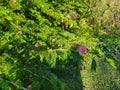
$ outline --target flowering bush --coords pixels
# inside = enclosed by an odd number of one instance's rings
[[[1,0],[0,3],[0,38],[1,36],[0,43],[0,60],[1,58],[0,65],[0,88],[4,90],[18,90],[22,89],[25,90],[29,89],[36,90],[50,90],[82,90],[82,82],[80,74],[81,67],[83,60],[88,60],[92,59],[92,56],[97,56],[96,52],[98,52],[98,56],[102,55],[98,47],[99,40],[93,36],[93,27],[90,25],[89,20],[90,15],[89,10],[89,6],[87,6],[87,0],[77,1],[76,2],[67,0],[60,0],[62,1],[55,0],[49,1],[51,0],[43,0],[45,1],[39,0]],[[77,43],[85,46],[80,46],[76,44]],[[71,47],[71,42],[73,44]]]
[[[80,46],[78,47],[78,51],[80,54],[84,54],[87,50],[86,46]]]

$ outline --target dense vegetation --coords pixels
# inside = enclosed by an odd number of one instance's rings
[[[120,32],[119,30],[120,26],[117,22],[119,15],[116,15],[119,13],[119,9],[114,8],[112,4],[105,4],[109,7],[103,7],[97,13],[98,7],[100,2],[93,0],[33,0],[0,0],[0,44],[0,89],[5,90],[65,90],[84,90],[84,85],[82,81],[81,72],[89,66],[91,66],[88,68],[93,74],[95,73],[91,71],[96,71],[97,75],[101,75],[101,69],[102,71],[101,64],[104,62],[108,62],[109,66],[104,63],[104,65],[109,67],[112,66],[112,70],[120,70],[118,62],[120,51],[120,45],[119,38]],[[97,82],[95,76],[93,78],[96,84],[103,86]],[[105,88],[101,88],[98,86],[98,90],[108,90]],[[119,89],[120,87],[116,86],[116,89]],[[97,64],[99,68],[96,68]],[[115,86],[111,87],[114,88]]]

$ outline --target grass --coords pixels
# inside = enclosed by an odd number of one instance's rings
[[[114,56],[111,52],[110,54],[111,56],[114,60],[117,66],[117,69],[115,69],[106,62],[105,61],[101,56],[101,59],[99,60],[97,60],[97,67],[96,72],[91,72],[90,69],[91,64],[91,60],[86,60],[88,61],[84,63],[84,64],[86,68],[83,70],[81,72],[84,88],[84,90],[120,90],[120,53],[115,54]],[[93,12],[97,14],[97,17],[95,18],[95,22],[100,21],[101,23],[100,32],[104,32],[109,35],[110,34],[106,33],[106,31],[108,32],[113,30],[110,25],[116,25],[114,26],[118,28],[118,31],[120,31],[120,21],[119,23],[120,19],[120,0],[101,0],[97,2],[95,7],[93,8]],[[108,28],[103,28],[106,27]],[[118,53],[119,51],[120,51],[119,49]]]

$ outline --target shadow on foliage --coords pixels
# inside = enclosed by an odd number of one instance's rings
[[[113,59],[117,67],[117,70],[120,71],[120,59],[119,61],[120,57],[120,43],[119,39],[120,39],[118,36],[120,35],[120,31],[111,31],[106,34],[102,34],[104,35],[100,36],[100,40],[102,43],[100,46],[105,53],[105,56],[112,59],[112,61]]]
[[[57,62],[57,66],[54,68],[52,68],[52,72],[56,74],[60,80],[62,80],[66,85],[66,86],[65,90],[83,90],[83,86],[80,70],[81,70],[82,60],[83,59],[79,54],[78,52],[72,52],[72,54],[67,60],[63,61],[59,61]]]
[[[98,89],[96,90],[119,90],[120,88],[119,83],[120,83],[119,79],[120,81],[120,75],[119,77],[120,73],[120,45],[118,35],[120,35],[120,32],[118,31],[113,31],[109,32],[106,34],[101,35],[99,38],[100,42],[102,42],[101,46],[100,44],[100,48],[101,48],[104,53],[105,51],[105,57],[112,59],[114,61],[117,68],[118,69],[115,69],[111,66],[109,65],[111,64],[109,61],[109,64],[105,62],[107,61],[103,59],[106,59],[104,58],[103,58],[99,61],[97,62],[98,66],[97,73],[96,72],[94,77],[93,75],[94,82],[96,86],[94,86]]]
[[[27,52],[27,49],[26,52],[18,53],[17,50],[20,46],[19,47],[5,51],[4,52],[4,53],[1,53],[1,55],[5,53],[7,54],[8,54],[9,57],[7,57],[6,62],[10,67],[13,66],[10,68],[9,75],[5,74],[2,75],[3,80],[1,81],[0,82],[1,85],[0,86],[1,88],[2,86],[3,90],[6,89],[11,88],[13,90],[48,90],[83,90],[83,86],[81,76],[80,69],[82,57],[76,52],[72,52],[70,57],[66,60],[64,61],[58,60],[55,67],[51,68],[46,62],[40,62],[39,59],[40,61],[39,55],[34,58],[30,60],[28,60],[29,56],[28,51],[29,53],[29,48]],[[24,55],[28,57],[26,57],[22,56]],[[8,87],[6,88],[5,87],[6,85]],[[4,88],[3,87],[4,85]]]

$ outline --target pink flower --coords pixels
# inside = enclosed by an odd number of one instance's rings
[[[29,86],[28,84],[28,89],[32,89],[32,84],[30,84]]]
[[[22,34],[22,30],[18,30],[18,34],[21,35]]]
[[[52,39],[53,44],[56,40],[54,39]]]
[[[72,43],[72,46],[75,47],[78,45],[76,43]]]
[[[14,3],[16,3],[16,0],[13,0]]]
[[[39,46],[39,44],[37,42],[34,46],[36,47],[34,48],[38,48]]]
[[[66,17],[69,19],[72,17],[68,14]]]
[[[85,46],[79,46],[78,48],[78,52],[82,54],[86,53],[87,49],[87,47]]]

